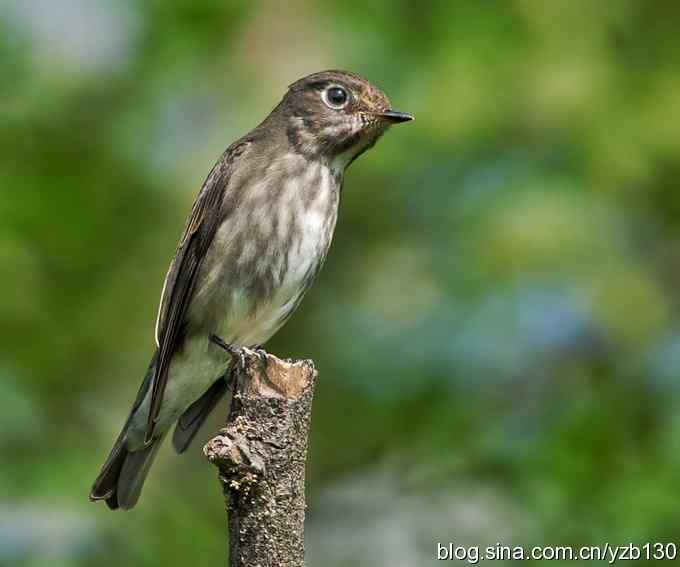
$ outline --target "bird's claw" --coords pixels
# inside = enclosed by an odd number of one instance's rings
[[[262,348],[258,346],[254,348],[254,350],[258,356],[263,367],[265,371],[267,370],[268,366],[268,353]]]
[[[245,355],[245,351],[243,347],[236,346],[225,341],[217,335],[212,334],[210,337],[210,341],[226,351],[232,358],[238,358],[240,368],[245,368],[246,362]],[[257,355],[265,371],[268,367],[268,353],[261,347],[258,346],[253,349]]]
[[[237,358],[240,368],[245,368],[246,362],[245,357],[245,353],[243,348],[228,343],[216,335],[212,334],[210,337],[210,341],[226,351],[233,359]]]

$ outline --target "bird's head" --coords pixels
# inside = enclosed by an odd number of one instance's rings
[[[311,158],[327,160],[333,168],[344,169],[357,157],[372,146],[390,125],[413,120],[412,116],[392,109],[388,98],[382,91],[358,75],[342,71],[324,71],[307,76],[292,84],[275,112],[283,120],[289,142],[295,149]]]

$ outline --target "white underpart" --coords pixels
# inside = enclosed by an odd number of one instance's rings
[[[293,304],[298,300],[306,278],[322,259],[322,243],[334,229],[335,215],[328,219],[326,213],[329,207],[329,200],[338,198],[334,186],[329,168],[319,163],[308,167],[303,185],[319,177],[320,182],[312,202],[306,206],[301,196],[301,189],[294,180],[286,182],[282,199],[286,204],[281,205],[279,223],[280,237],[284,237],[290,229],[290,224],[294,218],[298,228],[295,232],[299,237],[293,239],[287,256],[287,268],[277,290],[270,301],[253,312],[252,306],[239,290],[232,291],[233,305],[240,305],[241,309],[233,309],[229,317],[225,318],[222,327],[222,335],[239,345],[257,345],[265,343],[280,327]]]

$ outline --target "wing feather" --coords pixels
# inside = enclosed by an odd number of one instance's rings
[[[187,309],[193,293],[201,263],[212,241],[220,221],[220,214],[208,214],[220,207],[225,193],[234,159],[242,153],[248,142],[241,142],[230,147],[208,176],[194,204],[174,258],[170,266],[164,282],[155,328],[155,338],[158,349],[158,356],[152,383],[151,398],[144,442],[151,442],[160,410],[167,381],[170,362],[180,343]]]

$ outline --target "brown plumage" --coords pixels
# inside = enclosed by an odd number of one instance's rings
[[[208,176],[194,204],[164,284],[156,326],[157,349],[125,425],[91,490],[91,500],[104,499],[112,509],[134,507],[160,443],[173,423],[178,422],[172,441],[178,453],[184,451],[211,410],[227,390],[226,376],[231,356],[209,338],[214,334],[235,348],[263,345],[292,315],[324,263],[335,227],[344,171],[354,159],[373,145],[390,124],[411,120],[410,116],[391,110],[386,95],[358,75],[340,71],[328,71],[311,75],[292,84],[281,102],[261,124],[226,150]]]

